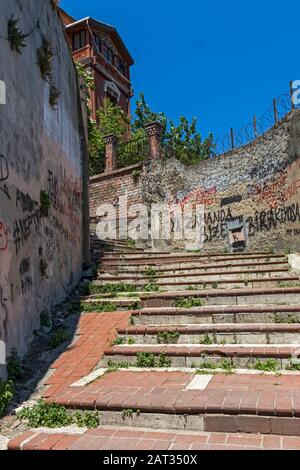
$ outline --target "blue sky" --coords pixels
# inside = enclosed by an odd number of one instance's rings
[[[168,116],[176,121],[181,114],[190,118],[197,116],[199,130],[205,136],[210,130],[216,136],[228,133],[231,126],[236,130],[251,121],[254,112],[258,116],[271,106],[273,97],[288,91],[290,80],[300,79],[300,59],[299,22],[300,2],[295,0],[284,2],[280,0],[255,0],[244,2],[240,0],[150,0],[116,0],[108,2],[97,0],[76,1],[72,0],[61,0],[61,7],[77,18],[91,16],[116,27],[135,60],[132,70],[132,81],[136,97],[141,92],[145,93],[147,101],[155,111],[164,111]]]

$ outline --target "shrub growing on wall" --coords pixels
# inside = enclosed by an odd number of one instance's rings
[[[97,111],[97,122],[91,119],[89,123],[89,139],[90,161],[90,174],[93,175],[103,171],[104,167],[104,162],[105,148],[104,137],[110,134],[113,134],[121,140],[122,140],[127,133],[129,128],[129,121],[127,117],[120,107],[114,104],[107,98],[105,98],[103,107]]]

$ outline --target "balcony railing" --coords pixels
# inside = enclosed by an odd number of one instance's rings
[[[120,142],[117,147],[117,167],[122,168],[142,162],[143,160],[147,158],[149,150],[149,141],[147,136],[131,140],[127,142]]]

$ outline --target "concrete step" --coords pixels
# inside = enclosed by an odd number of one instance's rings
[[[170,279],[186,277],[209,277],[213,275],[219,276],[228,275],[236,276],[241,275],[248,276],[252,274],[266,275],[275,273],[283,275],[290,271],[290,266],[286,263],[273,266],[275,265],[260,264],[262,265],[253,264],[249,266],[240,265],[240,267],[227,265],[223,265],[221,268],[217,265],[209,265],[198,268],[180,268],[176,269],[156,270],[150,271],[146,269],[142,269],[129,271],[130,270],[122,271],[105,271],[101,269],[98,272],[98,279],[105,278],[127,279],[131,280],[140,279],[147,279],[150,277],[157,279]]]
[[[268,323],[283,324],[281,323],[295,324],[300,323],[300,304],[286,305],[275,304],[273,305],[262,305],[257,304],[253,305],[229,305],[209,306],[186,308],[167,307],[153,308],[145,308],[138,311],[132,312],[132,320],[135,326],[141,326],[146,325],[150,326],[167,325],[187,325],[191,324],[195,325],[210,324],[243,324]]]
[[[197,345],[187,344],[167,345],[163,344],[143,345],[145,344],[129,345],[113,346],[105,351],[105,355],[100,362],[100,366],[106,367],[113,363],[121,364],[124,363],[138,366],[137,361],[140,353],[147,353],[153,355],[157,360],[163,353],[167,360],[167,367],[182,367],[207,368],[202,365],[207,362],[217,364],[225,361],[230,367],[239,368],[259,369],[261,363],[268,363],[269,360],[276,361],[277,370],[289,369],[294,353],[300,354],[300,344],[296,345],[286,345],[250,344],[237,345],[233,344],[219,345]]]
[[[99,265],[99,269],[110,272],[113,271],[124,272],[122,271],[137,272],[143,271],[147,268],[150,267],[156,270],[160,270],[164,271],[170,269],[173,271],[182,269],[187,270],[191,268],[199,268],[204,269],[216,264],[216,269],[219,269],[219,266],[231,267],[236,266],[240,267],[241,265],[246,266],[250,263],[257,265],[259,263],[267,263],[271,262],[276,263],[287,263],[287,260],[283,258],[272,259],[266,258],[256,258],[233,260],[230,258],[220,258],[212,260],[195,260],[197,259],[188,260],[162,261],[158,261],[153,259],[145,260],[141,262],[136,262],[120,260],[121,261],[113,260],[103,260],[101,257],[101,262]]]
[[[22,434],[10,441],[8,445],[8,450],[22,451],[31,450],[46,450],[50,451],[63,450],[91,450],[97,451],[126,449],[133,451],[137,450],[170,451],[223,450],[300,450],[300,438],[289,436],[277,435],[272,436],[257,434],[218,432],[175,431],[171,429],[162,430],[142,427],[131,428],[127,426],[102,426],[98,428],[76,432],[56,430],[31,431]]]
[[[113,260],[139,261],[145,259],[147,262],[150,259],[161,261],[165,260],[168,261],[184,260],[188,261],[195,260],[202,260],[227,259],[233,261],[243,259],[286,259],[286,255],[283,253],[276,253],[256,252],[246,253],[248,252],[230,254],[222,253],[171,253],[161,252],[145,251],[141,254],[127,253],[122,254],[118,253],[103,253],[103,260]]]
[[[226,323],[228,324],[209,324],[195,325],[189,324],[186,326],[171,325],[153,326],[133,326],[126,328],[118,329],[118,341],[124,340],[124,343],[133,342],[136,344],[217,344],[272,344],[277,345],[281,344],[300,345],[300,323],[296,324],[273,324],[269,323],[245,324]]]
[[[178,291],[150,294],[140,296],[144,307],[148,308],[155,307],[172,307],[177,305],[185,299],[188,301],[195,298],[203,302],[203,305],[238,305],[273,304],[279,304],[284,305],[300,303],[300,287],[290,287],[282,288],[276,287],[274,288],[261,288],[223,289],[184,291]]]
[[[109,276],[102,276],[98,279],[99,285],[114,284],[118,284],[122,282],[136,286],[138,289],[147,290],[149,285],[154,283],[161,288],[168,290],[177,290],[190,289],[195,290],[199,289],[220,288],[236,288],[249,287],[253,288],[260,287],[300,287],[299,276],[289,275],[284,275],[281,273],[266,273],[262,274],[258,273],[252,274],[250,277],[246,275],[230,275],[229,273],[224,275],[198,276],[192,277],[186,276],[162,279],[160,278],[134,278]],[[95,285],[98,285],[96,280]]]
[[[98,297],[85,297],[80,300],[80,304],[84,306],[85,305],[94,305],[95,307],[94,313],[98,313],[96,312],[100,310],[97,307],[105,305],[114,305],[118,311],[132,310],[140,308],[140,302],[139,298],[129,298],[121,296],[117,298],[113,298],[110,294],[103,294]],[[76,309],[76,303],[73,309]],[[84,311],[84,307],[80,310]]]
[[[131,273],[130,275],[121,273],[113,274],[108,273],[98,274],[98,280],[105,280],[109,279],[115,281],[120,281],[120,280],[136,282],[141,281],[147,282],[152,279],[169,282],[175,280],[179,281],[190,278],[190,279],[209,281],[216,279],[231,278],[235,278],[246,279],[250,276],[254,278],[267,278],[272,276],[285,276],[290,271],[288,267],[283,268],[255,269],[234,269],[202,271],[191,271],[165,274],[151,273],[151,275],[146,273]]]
[[[117,246],[103,245],[103,246],[96,244],[91,244],[91,249],[94,253],[101,254],[101,258],[105,255],[111,255],[122,256],[126,254],[136,255],[145,253],[142,249],[132,248],[129,247],[127,248]]]

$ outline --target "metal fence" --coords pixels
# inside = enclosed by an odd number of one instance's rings
[[[120,142],[117,147],[117,167],[122,168],[142,162],[148,156],[149,148],[149,143],[147,135],[137,139],[133,139],[127,142]]]

